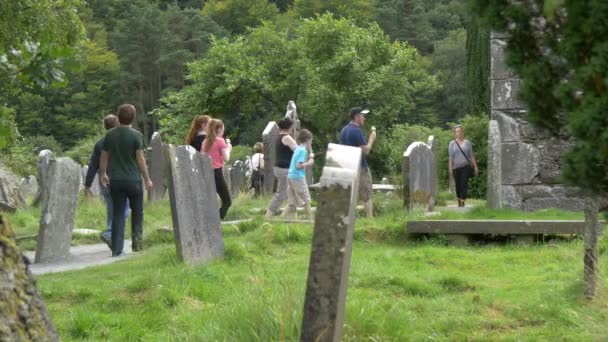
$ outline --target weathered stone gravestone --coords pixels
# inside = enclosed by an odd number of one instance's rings
[[[31,175],[27,178],[22,178],[20,182],[20,190],[22,195],[26,200],[32,198],[37,194],[38,190],[38,182],[35,176]]]
[[[42,192],[44,189],[45,185],[44,185],[48,167],[50,161],[55,159],[54,155],[51,150],[46,149],[39,152],[38,161],[38,174],[39,190],[34,199],[33,204],[36,205],[39,203],[43,195]]]
[[[534,210],[553,207],[568,210],[582,211],[584,207],[584,196],[576,189],[559,184],[563,153],[571,147],[570,142],[552,137],[546,130],[535,127],[526,120],[526,106],[518,97],[520,80],[505,64],[506,35],[494,32],[491,36],[491,117],[488,153],[489,154],[488,189],[489,206],[493,208],[501,207],[528,210]]]
[[[100,196],[101,192],[101,189],[99,181],[99,172],[97,172],[94,178],[90,188],[90,191],[93,196]],[[84,165],[82,169],[82,175],[83,183],[85,180],[89,169],[88,165]]]
[[[232,194],[232,185],[231,176],[232,168],[229,164],[225,163],[222,169],[223,177],[229,192],[231,193],[231,197],[233,197]],[[219,194],[218,197],[219,199]]]
[[[19,180],[16,176],[6,169],[0,168],[0,209],[12,212],[21,207],[25,207],[26,203],[23,195],[20,189],[20,184]]]
[[[231,186],[231,193],[233,197],[237,197],[242,190],[245,184],[246,176],[246,169],[245,165],[241,160],[236,160],[233,165],[230,172]]]
[[[49,263],[67,259],[70,255],[69,251],[72,237],[79,185],[81,181],[81,168],[77,163],[68,158],[50,159],[41,192],[43,205],[41,213],[39,234],[35,258],[35,263]]]
[[[361,157],[361,148],[333,144],[329,144],[326,159],[326,164],[322,171],[312,246],[304,307],[301,341],[340,341],[342,335],[348,278],[352,248],[352,241],[358,192],[359,174],[359,168]]]
[[[161,136],[159,132],[154,132],[150,144],[150,153],[149,157],[150,169],[150,177],[154,185],[152,189],[148,191],[148,201],[150,202],[161,199],[163,198],[166,190],[165,179],[165,166],[163,154],[163,145]]]
[[[208,262],[212,259],[222,257],[224,253],[224,245],[218,208],[213,170],[209,156],[199,153],[190,146],[181,146],[165,145],[165,157],[168,162],[168,167],[169,193],[174,231],[177,251],[178,256],[187,264],[194,265]]]
[[[279,129],[275,121],[271,121],[273,122],[269,122],[263,132],[262,136],[264,148],[264,165],[263,172],[264,176],[263,189],[264,192],[269,194],[273,192],[273,187],[275,179],[274,172],[274,168],[276,157],[275,150],[276,144],[279,134]]]
[[[436,158],[433,151],[434,137],[429,137],[429,141],[431,145],[420,142],[415,142],[409,145],[404,154],[403,167],[403,194],[404,206],[411,209],[422,207],[426,210],[433,211],[437,196],[437,171]]]

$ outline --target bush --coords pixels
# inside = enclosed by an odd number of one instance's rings
[[[38,154],[41,150],[48,149],[52,151],[57,156],[62,155],[62,150],[58,142],[53,137],[47,136],[34,136],[32,137],[25,137],[6,148],[3,152],[2,160],[5,165],[15,174],[22,177],[27,177],[30,175],[37,175],[38,171],[37,170]]]
[[[231,164],[235,162],[233,161],[239,160],[245,162],[247,156],[251,156],[253,153],[253,149],[251,146],[243,145],[234,145],[231,154]]]
[[[78,163],[84,165],[88,164],[89,159],[92,154],[95,144],[101,136],[92,136],[81,139],[73,148],[66,152],[66,156],[72,159]]]

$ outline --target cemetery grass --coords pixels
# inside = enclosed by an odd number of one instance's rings
[[[548,245],[518,246],[508,244],[497,246],[447,247],[441,238],[409,242],[403,229],[407,218],[396,207],[387,207],[377,219],[357,219],[347,299],[344,340],[542,340],[608,340],[608,294],[603,276],[597,300],[587,301],[581,297],[583,246],[580,238]],[[252,221],[223,226],[226,248],[225,258],[206,266],[186,267],[177,260],[174,243],[159,243],[133,258],[92,269],[40,276],[37,283],[63,340],[123,340],[290,341],[299,339],[312,229],[311,225],[264,222],[258,217]],[[601,238],[600,270],[608,268],[608,244]]]

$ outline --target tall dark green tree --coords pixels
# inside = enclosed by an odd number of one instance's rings
[[[490,72],[490,34],[488,29],[482,25],[476,16],[472,16],[467,24],[466,39],[466,99],[467,101],[466,108],[469,114],[481,114],[490,115],[490,84],[489,80]]]

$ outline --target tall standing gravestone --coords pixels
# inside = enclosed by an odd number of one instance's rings
[[[404,206],[410,209],[423,206],[427,210],[433,211],[437,196],[437,173],[436,158],[433,152],[434,137],[428,138],[431,145],[420,142],[415,142],[409,145],[404,154],[403,169],[403,194]]]
[[[582,211],[585,207],[584,195],[577,189],[560,184],[560,177],[563,153],[570,148],[571,142],[553,137],[547,131],[534,126],[526,120],[527,107],[518,97],[521,81],[505,64],[506,35],[494,31],[491,35],[491,119],[490,130],[501,133],[490,135],[489,155],[495,160],[489,160],[489,177],[488,191],[489,205],[493,208],[501,207],[526,210],[535,210],[552,207],[561,209]]]
[[[301,341],[340,341],[342,335],[348,278],[352,248],[352,242],[359,181],[359,168],[361,157],[361,148],[333,144],[329,144],[326,159],[326,164],[322,171],[310,261],[304,307]]]
[[[38,179],[39,185],[38,192],[34,198],[33,205],[37,205],[41,200],[43,196],[42,192],[44,189],[45,185],[44,185],[48,167],[50,161],[54,159],[55,157],[51,150],[46,149],[39,152],[38,161]]]
[[[273,122],[269,122],[263,132],[262,136],[264,148],[264,161],[263,176],[264,174],[263,191],[268,194],[273,193],[273,187],[275,179],[274,172],[274,168],[276,157],[275,150],[276,144],[279,134],[279,129],[275,121],[271,121]]]
[[[238,196],[241,191],[243,187],[246,176],[246,170],[245,165],[242,161],[238,160],[234,162],[234,163],[230,171],[231,187],[231,193],[233,197]]]
[[[163,198],[166,189],[165,182],[165,166],[163,158],[162,141],[161,136],[159,132],[154,132],[150,144],[151,149],[149,158],[150,162],[150,177],[154,185],[152,189],[148,191],[148,201],[150,202],[158,200]]]
[[[165,145],[165,157],[168,162],[169,195],[177,252],[178,256],[187,264],[192,265],[205,263],[215,258],[223,257],[224,252],[224,245],[218,208],[216,191],[212,165],[209,157],[198,152],[190,146],[181,146]]]
[[[76,208],[78,191],[81,180],[81,168],[77,163],[68,158],[50,159],[42,187],[42,208],[40,220],[40,228],[35,258],[35,263],[50,263],[70,258],[69,252],[74,224],[74,219]]]

